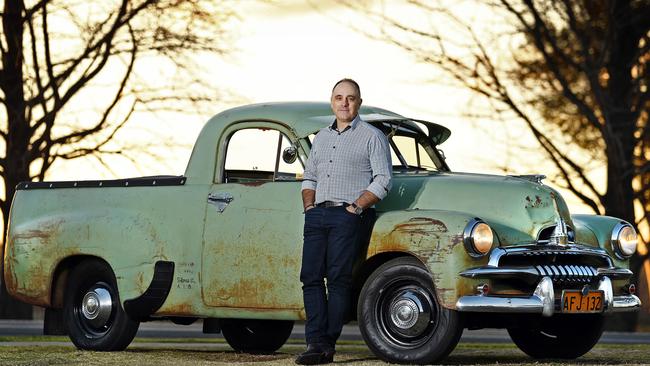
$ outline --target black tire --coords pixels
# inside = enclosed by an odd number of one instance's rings
[[[283,346],[292,332],[294,321],[281,320],[241,319],[220,319],[220,324],[223,336],[231,347],[238,352],[257,354],[269,354],[273,353]]]
[[[604,319],[602,315],[574,314],[570,315],[557,315],[551,318],[542,320],[531,326],[525,324],[520,327],[507,329],[511,338],[520,350],[532,357],[537,359],[552,358],[573,359],[581,356],[591,350],[601,337],[603,330]]]
[[[456,311],[444,308],[439,303],[434,289],[432,276],[417,259],[410,257],[400,257],[387,262],[374,271],[365,283],[361,291],[357,309],[359,326],[363,339],[376,356],[387,362],[396,363],[425,364],[436,362],[446,357],[457,345],[463,329],[459,315]]]
[[[103,262],[99,260],[86,260],[78,265],[71,271],[64,301],[64,320],[69,337],[76,347],[83,350],[108,351],[117,351],[124,350],[131,342],[135,336],[140,323],[129,318],[122,308],[117,290],[115,277],[111,269]]]

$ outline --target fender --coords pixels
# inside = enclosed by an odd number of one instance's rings
[[[166,259],[165,246],[160,240],[155,241],[155,232],[152,224],[141,216],[128,211],[111,209],[59,214],[55,216],[44,216],[27,221],[13,228],[6,245],[7,254],[5,260],[5,277],[8,293],[22,301],[45,307],[53,306],[52,299],[52,287],[57,266],[66,259],[77,256],[93,256],[106,261],[114,271],[122,299],[136,298],[145,292],[153,277],[155,262]]]
[[[580,214],[574,214],[572,219],[576,227],[576,241],[579,243],[599,247],[606,250],[617,267],[629,268],[629,261],[619,259],[614,252],[611,241],[613,229],[620,223],[629,224],[625,221],[614,217]]]
[[[487,264],[488,256],[473,258],[467,252],[463,243],[463,232],[466,226],[475,217],[466,213],[444,210],[405,210],[388,212],[379,214],[374,226],[367,252],[366,260],[385,252],[398,252],[407,253],[419,259],[431,272],[439,302],[447,308],[454,309],[457,300],[460,296],[474,291],[474,280],[459,277],[459,272],[469,267],[474,267]],[[497,246],[496,234],[493,248]]]

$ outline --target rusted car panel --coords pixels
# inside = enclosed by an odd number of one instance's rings
[[[300,271],[302,244],[302,228],[300,224],[303,218],[300,208],[300,182],[284,182],[274,184],[250,185],[226,183],[213,186],[211,191],[214,195],[222,192],[231,196],[232,200],[222,212],[212,205],[207,208],[202,260],[202,295],[206,305],[218,307],[233,307],[257,309],[291,309],[299,311],[303,308],[301,286],[297,280]]]
[[[459,296],[473,290],[476,281],[458,276],[457,267],[465,268],[487,264],[487,258],[473,258],[467,255],[463,242],[463,232],[466,226],[473,217],[465,213],[449,211],[419,209],[413,210],[387,212],[381,215],[375,224],[367,252],[367,259],[384,252],[400,252],[407,253],[416,257],[431,271],[440,303],[449,308],[455,308],[455,304]]]
[[[261,319],[287,321],[305,319],[299,274],[301,261],[303,216],[300,191],[301,169],[281,171],[282,162],[300,167],[308,158],[313,134],[334,120],[328,103],[272,103],[235,108],[212,117],[200,132],[184,176],[149,177],[109,181],[21,183],[14,198],[5,250],[5,280],[10,294],[30,304],[68,311],[80,329],[94,328],[92,339],[134,337],[133,322],[123,326],[129,334],[113,334],[108,322],[95,330],[97,303],[108,301],[112,310],[138,321],[165,318]],[[434,123],[409,119],[384,109],[363,106],[360,117],[386,133],[392,146],[394,171],[392,190],[376,207],[377,219],[359,257],[356,283],[363,287],[382,280],[391,296],[364,304],[360,295],[358,306],[380,306],[370,312],[381,318],[388,343],[394,338],[420,348],[433,335],[424,318],[437,306],[451,318],[458,312],[466,312],[465,324],[449,324],[449,337],[454,337],[453,327],[508,326],[504,323],[472,323],[486,313],[519,314],[555,319],[564,315],[564,291],[600,295],[605,305],[598,308],[598,316],[613,311],[634,311],[641,305],[629,278],[628,259],[637,237],[631,225],[615,218],[590,215],[572,215],[559,192],[542,183],[543,176],[502,176],[451,172],[437,147],[447,139],[451,131]],[[227,166],[231,140],[239,131],[272,132],[276,137],[270,156],[276,160],[270,170],[252,166],[243,171]],[[393,285],[379,273],[394,263],[397,273],[400,266],[426,270],[426,278],[416,281],[407,273]],[[84,267],[79,263],[93,263],[100,275],[88,273],[92,283],[84,283],[75,269]],[[86,339],[87,349],[115,350]],[[246,148],[241,156],[255,156],[256,150]],[[412,324],[399,318],[416,316]],[[77,292],[67,289],[72,282]]]
[[[47,190],[19,190],[16,195],[16,201],[22,203],[12,208],[12,220],[21,224],[13,225],[7,241],[6,272],[7,283],[15,283],[15,291],[9,290],[14,296],[27,297],[44,306],[50,305],[55,269],[63,260],[72,256],[90,256],[103,259],[113,267],[122,298],[126,300],[141,295],[150,283],[153,275],[153,262],[170,258],[200,257],[200,245],[205,205],[205,195],[200,186],[186,186],[180,188],[160,187],[153,189],[135,188],[73,189],[56,189],[56,195]],[[38,214],[24,209],[29,207],[38,207]],[[184,245],[189,242],[196,245]]]

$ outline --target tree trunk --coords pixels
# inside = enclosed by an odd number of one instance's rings
[[[605,198],[606,215],[617,217],[633,224],[635,223],[634,206],[634,192],[632,182],[635,173],[634,164],[635,131],[636,121],[632,112],[633,108],[634,82],[632,78],[631,66],[637,57],[638,45],[642,32],[634,27],[634,22],[627,21],[634,15],[628,1],[615,1],[612,15],[613,39],[611,43],[613,48],[607,66],[609,77],[607,88],[607,104],[604,110],[605,122],[610,132],[607,144],[607,157],[608,161],[607,178],[607,192]],[[608,329],[612,330],[635,331],[637,322],[638,313],[623,313],[610,319]],[[632,282],[636,284],[643,262],[636,253],[630,261],[630,268],[633,272]]]
[[[7,50],[2,57],[2,68],[0,76],[0,87],[4,94],[8,121],[8,133],[6,139],[6,150],[4,171],[5,195],[5,200],[2,207],[5,234],[7,229],[9,210],[16,184],[23,180],[29,180],[29,167],[30,163],[27,158],[31,133],[29,123],[26,119],[25,113],[26,109],[23,86],[23,34],[24,30],[22,15],[24,6],[23,1],[15,0],[7,0],[4,5],[3,24],[3,29],[7,43]],[[32,319],[32,306],[19,302],[8,295],[3,275],[0,288],[0,318],[9,318]],[[5,236],[3,232],[2,245],[2,259],[4,259],[4,246]],[[0,260],[0,270],[4,276],[4,260]]]

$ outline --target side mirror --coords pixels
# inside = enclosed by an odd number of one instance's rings
[[[446,157],[444,151],[442,149],[438,149],[438,153],[439,153],[443,160],[446,160]]]
[[[294,163],[296,161],[297,157],[297,150],[295,147],[291,146],[284,149],[282,154],[282,158],[285,163],[290,164]]]

